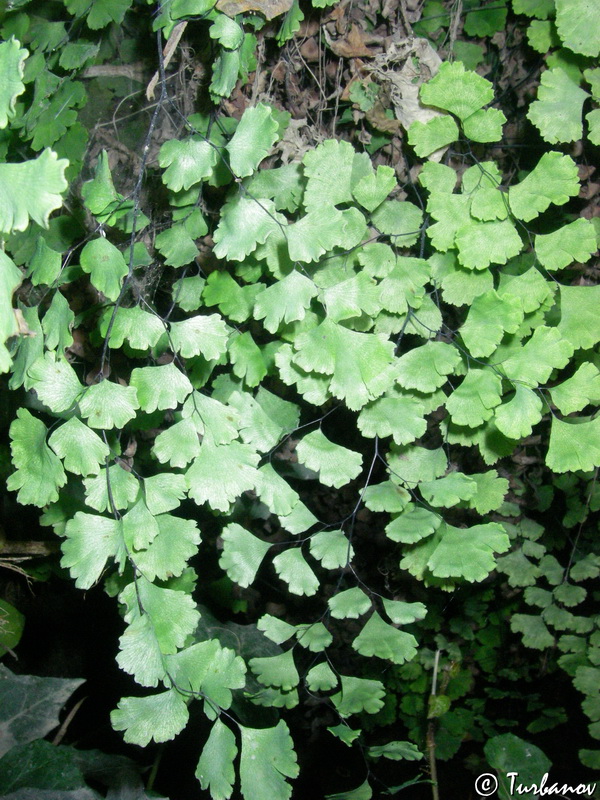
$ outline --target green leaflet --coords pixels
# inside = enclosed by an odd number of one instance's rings
[[[581,137],[583,132],[582,121],[582,110],[583,104],[589,95],[572,81],[563,69],[557,67],[543,72],[537,100],[532,103],[527,115],[531,122],[539,129],[544,140],[552,144],[572,141]]]
[[[141,698],[133,697],[124,698],[120,701],[116,710],[111,713],[111,721],[115,729],[123,731],[125,741],[145,747],[151,740],[158,743],[173,739],[185,726],[188,720],[188,713],[187,706],[183,698],[175,689]]]
[[[62,546],[63,555],[61,565],[69,569],[77,587],[86,589],[91,587],[99,578],[109,558],[116,558],[122,565],[126,555],[119,521],[101,516],[78,512],[67,524],[65,530],[66,538]]]
[[[281,719],[274,728],[256,729],[240,726],[241,739],[240,780],[243,795],[254,800],[271,800],[275,797],[288,800],[291,795],[291,787],[285,779],[297,777],[299,771],[291,737],[286,723]]]
[[[392,661],[395,664],[401,664],[412,659],[416,654],[417,641],[412,635],[399,630],[384,622],[377,612],[373,612],[361,632],[354,640],[352,646],[359,653],[366,656],[375,656]]]
[[[319,581],[317,577],[302,555],[300,548],[291,548],[277,555],[273,560],[273,565],[279,577],[288,584],[289,590],[292,594],[311,596],[315,594],[319,587]]]
[[[22,80],[24,62],[28,55],[27,49],[20,49],[20,43],[12,36],[11,39],[0,44],[0,101],[0,128],[5,128],[10,118],[14,117],[16,98],[25,91],[25,86]]]
[[[58,489],[66,483],[67,479],[61,463],[45,442],[47,430],[44,424],[25,409],[18,409],[17,418],[10,427],[12,462],[17,471],[7,478],[7,489],[19,492],[17,498],[21,504],[31,504],[41,507],[58,499]]]
[[[25,231],[31,219],[44,227],[48,227],[49,214],[62,206],[62,193],[68,188],[64,173],[68,163],[66,159],[59,159],[53,151],[45,149],[37,159],[18,164],[0,163],[0,187],[3,197],[3,202],[0,211],[0,231],[7,233],[14,231]]]
[[[266,554],[270,548],[270,544],[259,539],[236,523],[231,523],[222,531],[223,549],[219,564],[226,571],[231,580],[246,588],[252,583],[261,564]]]
[[[171,140],[162,145],[159,155],[159,165],[165,169],[162,178],[167,187],[173,191],[189,188],[203,179],[210,177],[217,160],[217,152],[214,146],[208,141],[198,136],[193,136],[183,141]]]
[[[293,357],[293,363],[308,373],[313,372],[328,376],[329,389],[334,396],[345,401],[350,409],[358,410],[370,400],[375,399],[383,393],[391,381],[388,369],[393,360],[393,344],[372,334],[364,334],[351,331],[326,319],[318,327],[307,333],[300,334],[294,342],[295,353]]]
[[[209,789],[214,800],[227,800],[231,795],[235,778],[235,771],[233,762],[237,754],[237,748],[234,734],[218,718],[213,725],[208,739],[205,744],[196,769],[196,776],[200,782],[202,789]]]
[[[258,105],[247,109],[243,115],[235,132],[227,147],[230,157],[231,168],[237,177],[245,177],[250,175],[254,172],[258,165],[268,154],[272,146],[278,137],[278,124],[273,117],[271,108],[265,104],[259,103]]]
[[[356,477],[360,473],[362,466],[362,458],[360,454],[335,444],[328,439],[321,431],[317,430],[303,437],[297,448],[298,457],[301,463],[319,473],[319,478],[322,483],[338,488]]]

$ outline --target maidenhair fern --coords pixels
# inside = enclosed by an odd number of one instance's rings
[[[575,262],[587,262],[598,246],[595,226],[588,219],[555,216],[538,228],[539,215],[566,204],[580,190],[576,163],[558,149],[543,154],[528,174],[505,186],[497,164],[471,158],[465,171],[440,162],[440,149],[460,141],[499,142],[505,117],[493,106],[493,84],[458,62],[445,64],[421,89],[421,102],[441,112],[427,123],[413,122],[407,141],[423,161],[419,175],[423,208],[404,198],[391,167],[377,166],[345,141],[326,140],[292,164],[260,169],[285,131],[287,119],[264,102],[247,109],[239,121],[190,116],[182,138],[161,144],[157,169],[169,202],[169,222],[151,243],[137,234],[151,224],[151,207],[139,209],[115,190],[106,153],[99,154],[95,175],[82,186],[83,203],[93,222],[87,241],[62,261],[43,230],[65,191],[68,162],[50,149],[49,121],[17,108],[29,54],[14,37],[0,45],[0,125],[25,124],[41,154],[30,162],[0,165],[0,228],[6,233],[29,230],[28,279],[46,289],[50,304],[13,311],[12,298],[24,276],[6,252],[0,257],[0,368],[30,394],[10,428],[14,471],[7,481],[20,503],[36,505],[62,541],[62,564],[82,590],[107,577],[125,612],[118,663],[146,691],[122,699],[110,719],[127,741],[139,745],[170,740],[187,726],[190,703],[199,702],[213,727],[198,755],[197,778],[214,799],[229,798],[238,782],[245,800],[288,798],[299,769],[284,713],[309,692],[329,704],[339,723],[328,729],[348,745],[358,738],[373,757],[415,760],[423,755],[411,741],[369,746],[358,716],[379,713],[387,690],[365,667],[373,657],[401,667],[416,658],[426,602],[379,594],[362,583],[356,559],[365,544],[353,535],[358,508],[385,514],[385,535],[397,564],[425,586],[447,590],[486,580],[497,569],[516,576],[515,558],[525,559],[534,576],[524,597],[534,613],[513,615],[512,626],[530,647],[572,648],[560,631],[574,631],[590,660],[567,664],[577,688],[592,698],[598,643],[591,619],[571,613],[586,591],[571,582],[597,576],[600,564],[590,551],[564,569],[532,535],[514,526],[506,471],[495,466],[533,432],[550,430],[545,462],[551,472],[588,483],[600,462],[600,421],[589,408],[600,399],[598,287],[572,284],[560,274]],[[265,613],[256,625],[277,649],[248,659],[204,633],[193,587],[204,578],[196,558],[201,541],[211,541],[197,520],[209,518],[219,530],[219,566],[234,585],[250,587],[266,569],[289,595],[316,599],[297,625]],[[210,86],[213,95],[226,95],[251,61],[248,32],[223,13],[174,0],[154,21],[168,33],[177,20],[205,13],[220,49]],[[581,106],[588,95],[558,67],[546,71],[529,117],[551,145],[581,136]],[[99,362],[88,376],[65,355],[76,321],[60,288],[62,266],[88,277],[98,303],[85,322]],[[204,186],[229,187],[212,234],[218,266],[205,275],[196,271],[197,241],[210,230],[201,196]],[[350,493],[355,509],[347,518],[328,525],[299,486],[304,482]],[[556,28],[564,43],[587,56],[598,55],[595,39],[581,30],[566,2],[557,2]],[[130,3],[66,4],[93,30],[122,19]],[[135,288],[153,260],[175,272],[168,304]],[[266,728],[245,726],[233,707],[234,698],[280,710],[278,723]],[[352,427],[350,436],[325,421],[342,408]],[[358,620],[344,638],[338,620]],[[566,103],[570,124],[554,127]],[[581,76],[596,92],[596,69]],[[356,674],[343,674],[354,657],[361,656]],[[336,656],[343,639],[349,646],[343,661]],[[597,709],[588,707],[597,738]]]

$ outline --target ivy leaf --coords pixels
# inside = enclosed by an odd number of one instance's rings
[[[338,679],[329,666],[327,662],[323,662],[310,669],[306,676],[306,682],[308,687],[311,692],[328,691],[333,688],[338,684]]]
[[[393,343],[381,339],[374,335],[351,331],[326,319],[319,325],[308,332],[300,334],[294,342],[294,362],[301,368],[309,372],[331,375],[330,391],[337,398],[345,401],[350,409],[358,410],[370,400],[375,399],[383,393],[389,384],[387,369],[393,360]]]
[[[258,681],[265,686],[279,688],[285,691],[290,691],[298,685],[300,680],[293,658],[293,651],[289,650],[278,655],[261,658],[253,658],[248,662],[250,667],[256,676]]]
[[[35,361],[28,371],[28,375],[40,401],[52,411],[58,413],[66,411],[73,408],[78,397],[82,392],[84,387],[80,383],[73,368],[66,359],[59,356],[54,352],[48,351],[45,356]]]
[[[85,477],[98,474],[100,465],[104,463],[110,452],[106,443],[94,432],[76,417],[72,418],[55,430],[49,438],[48,443],[52,449],[64,462],[64,467],[69,471]]]
[[[549,270],[557,270],[568,266],[574,261],[585,263],[598,248],[594,227],[590,221],[584,218],[580,218],[549,234],[537,234],[535,241],[535,251],[540,263]]]
[[[333,531],[322,531],[312,536],[310,540],[310,551],[312,556],[320,561],[323,567],[328,570],[339,568],[344,568],[352,559],[354,555],[353,548],[345,534],[340,530]]]
[[[297,446],[297,453],[299,462],[319,473],[319,480],[325,485],[339,488],[355,478],[360,474],[362,467],[362,458],[361,454],[331,442],[320,430],[316,430],[304,436]]]
[[[395,370],[397,382],[403,387],[429,393],[442,386],[446,383],[448,375],[453,373],[460,362],[460,354],[457,348],[442,342],[427,342],[426,344],[413,348],[398,360]]]
[[[474,299],[465,322],[460,330],[463,340],[472,355],[476,357],[486,357],[491,355],[499,344],[505,332],[514,334],[518,329],[523,319],[523,310],[521,300],[510,295],[501,298],[495,290],[491,290],[480,295]]]
[[[385,695],[384,685],[379,681],[341,675],[340,679],[341,683],[341,691],[330,697],[339,715],[343,718],[363,711],[370,714],[376,714],[383,706],[383,699]]]
[[[584,0],[556,0],[556,23],[559,35],[564,45],[574,52],[587,56],[597,57],[600,53],[600,34],[597,29],[597,19],[594,13],[594,6]]]
[[[127,509],[135,500],[139,491],[139,484],[137,478],[131,473],[118,464],[114,464],[108,468],[108,476],[104,466],[99,474],[84,480],[84,484],[86,495],[86,504],[96,510],[101,512],[109,510],[112,512],[114,506],[118,510]],[[111,497],[108,493],[108,485],[110,485]]]
[[[173,576],[180,576],[187,565],[188,560],[197,553],[200,542],[200,534],[193,520],[185,520],[169,514],[160,514],[154,518],[158,530],[157,534],[148,545],[132,554],[136,565],[148,580],[166,580]],[[150,526],[145,526],[146,536]],[[123,519],[124,524],[130,512]]]
[[[492,264],[504,264],[510,259],[519,254],[523,246],[521,239],[513,223],[508,220],[484,222],[473,220],[458,229],[455,238],[455,243],[458,250],[458,261],[468,269],[484,270]]]
[[[486,472],[474,474],[470,476],[477,484],[477,492],[467,503],[468,508],[474,508],[478,513],[483,515],[500,508],[508,491],[509,485],[508,480],[499,476],[495,470],[490,470]]]
[[[582,119],[582,107],[589,94],[575,84],[562,68],[556,67],[542,72],[537,99],[530,105],[527,116],[530,120],[540,131],[542,138],[551,144],[574,141],[582,137],[583,132]]]
[[[58,500],[58,489],[68,481],[60,461],[46,443],[47,427],[23,407],[17,411],[17,417],[11,424],[10,429],[12,462],[16,470],[6,481],[7,488],[12,491],[18,491],[17,499],[22,505],[30,504],[42,507]]]
[[[458,61],[453,63],[443,61],[437,74],[430,80],[422,85],[420,91],[420,96],[422,103],[446,110],[457,116],[460,120],[464,120],[481,108],[491,102],[493,98],[493,88],[491,83],[474,72],[466,71],[462,62]]]
[[[277,644],[281,644],[289,639],[296,634],[296,627],[288,623],[269,614],[265,614],[257,621],[257,628],[265,634],[269,639]]]
[[[0,163],[0,190],[3,198],[0,208],[0,231],[4,233],[15,231],[24,231],[28,227],[30,218],[43,227],[48,228],[50,214],[62,205],[62,194],[68,187],[64,174],[69,162],[65,159],[59,159],[53,151],[46,149],[35,159],[16,164],[10,163]]]
[[[317,295],[317,288],[312,281],[298,271],[294,270],[281,280],[260,292],[256,297],[254,312],[255,319],[260,320],[264,319],[264,326],[270,332],[275,334],[282,322],[286,324],[304,319],[313,297]]]
[[[376,173],[367,174],[357,183],[352,192],[355,200],[363,206],[367,211],[372,212],[380,205],[397,185],[394,169],[388,166],[378,165]]]
[[[201,355],[208,361],[217,360],[227,351],[227,342],[229,335],[229,328],[218,314],[198,315],[189,319],[178,322],[170,323],[170,335],[173,348],[185,358]]]
[[[297,626],[297,640],[299,644],[312,652],[321,652],[329,646],[333,642],[333,637],[321,621]]]
[[[554,387],[550,391],[553,403],[565,415],[582,410],[587,404],[600,404],[600,370],[590,362],[583,362],[572,377]]]
[[[199,760],[195,774],[203,790],[209,790],[213,800],[228,800],[231,796],[235,779],[234,761],[237,754],[237,748],[233,732],[218,719],[214,723]]]
[[[498,375],[490,369],[471,368],[468,372],[460,386],[451,393],[445,405],[455,424],[475,427],[492,418],[495,407],[501,403],[501,381]]]
[[[288,584],[289,591],[293,594],[311,596],[316,593],[320,585],[319,581],[315,574],[305,560],[300,549],[295,547],[285,550],[273,559],[273,565],[279,577]]]
[[[214,444],[210,438],[205,438],[201,445],[200,452],[186,473],[189,495],[197,505],[207,502],[211,509],[228,513],[230,505],[244,492],[252,490],[259,484],[260,478],[256,468],[259,458],[255,450],[249,446],[235,441],[222,445]]]
[[[305,175],[308,180],[304,196],[304,203],[307,211],[319,211],[330,205],[334,206],[343,203],[352,202],[352,189],[362,177],[371,173],[372,169],[370,160],[366,154],[357,154],[349,142],[330,139],[325,141],[313,150],[309,150],[303,158]]]
[[[259,539],[251,533],[236,523],[231,523],[222,530],[223,550],[219,560],[219,564],[232,581],[243,587],[248,587],[252,583],[263,560],[271,545]]]
[[[184,467],[200,454],[200,445],[196,428],[191,419],[185,419],[176,423],[169,428],[163,431],[156,437],[152,450],[157,459],[162,463],[168,463],[172,467]]]
[[[83,271],[89,274],[94,287],[109,299],[115,301],[119,296],[121,289],[121,281],[128,273],[128,267],[121,251],[104,237],[99,237],[88,242],[81,251],[80,258],[80,264]]]
[[[411,397],[382,397],[368,404],[361,411],[357,420],[358,428],[364,436],[371,438],[377,436],[383,438],[392,436],[395,443],[399,445],[408,444],[423,435],[428,427],[417,400]]]
[[[424,619],[427,613],[427,609],[425,605],[419,602],[411,603],[400,601],[394,601],[383,598],[383,605],[386,613],[395,624],[402,625],[410,624],[415,621]]]
[[[152,740],[159,743],[171,740],[186,726],[189,717],[188,708],[182,697],[174,688],[165,692],[140,698],[136,697],[127,697],[122,699],[115,710],[111,714],[111,722],[115,730],[124,732],[124,741],[144,747]]]
[[[230,360],[233,366],[233,373],[238,377],[243,380],[246,386],[251,387],[258,386],[267,373],[267,367],[262,353],[249,331],[239,334],[234,334],[230,340],[228,347]]]
[[[224,206],[221,218],[213,236],[215,247],[214,251],[217,258],[225,258],[236,261],[242,261],[255,250],[258,244],[264,244],[268,237],[279,232],[280,226],[286,224],[285,220],[275,209],[273,202],[269,200],[262,200],[258,202],[251,198],[238,195]]]
[[[573,352],[573,348],[570,342],[562,336],[558,329],[541,326],[535,330],[530,339],[514,354],[502,362],[502,369],[509,378],[515,381],[522,381],[526,384],[533,385],[546,383],[553,369],[566,367]]]
[[[600,286],[559,286],[561,318],[557,327],[563,337],[569,341],[574,347],[587,349],[594,346],[600,339],[600,316],[597,311],[600,300]]]
[[[352,649],[365,656],[373,656],[392,661],[392,663],[400,665],[412,659],[416,654],[417,641],[411,634],[398,630],[384,621],[377,612],[373,612],[361,632],[354,640],[352,644]]]
[[[160,167],[165,168],[162,179],[166,186],[172,191],[186,190],[203,180],[210,177],[217,162],[218,155],[215,146],[208,141],[199,136],[192,136],[182,141],[178,141],[174,139],[164,142],[160,149],[158,159]]]
[[[424,122],[416,119],[410,126],[408,133],[408,142],[414,149],[416,154],[421,158],[430,156],[442,148],[458,140],[460,135],[457,124],[450,115],[444,114],[432,118]]]
[[[371,600],[360,588],[355,587],[336,594],[328,600],[328,605],[332,616],[336,619],[357,619],[371,608]]]
[[[563,205],[572,197],[577,196],[580,188],[577,166],[570,157],[556,151],[552,151],[544,154],[536,166],[520,183],[510,187],[508,193],[508,198],[512,214],[517,218],[527,222],[533,219],[546,210],[550,204]]]
[[[188,378],[172,362],[166,365],[136,368],[132,371],[129,385],[137,391],[137,395],[141,408],[147,413],[151,413],[156,410],[172,409],[181,404],[192,390],[192,386]]]
[[[234,174],[241,178],[251,175],[257,168],[260,163],[269,153],[278,136],[279,126],[272,113],[272,109],[267,105],[260,103],[253,107],[247,108],[242,116],[234,134],[227,147],[230,157],[230,164]]]
[[[114,519],[78,511],[73,518],[69,519],[65,527],[65,539],[62,544],[62,553],[61,566],[70,570],[71,575],[75,580],[76,587],[89,590],[99,579],[109,558],[115,558],[120,564],[126,559],[120,522]]]
[[[436,513],[425,508],[410,504],[385,527],[386,534],[392,541],[412,544],[431,535],[438,529],[442,521],[441,517]]]
[[[582,471],[591,471],[600,465],[600,416],[593,420],[574,422],[569,422],[553,417],[546,463],[549,468],[558,473]]]
[[[494,419],[497,429],[510,439],[518,440],[531,434],[533,426],[541,420],[542,416],[543,403],[539,395],[523,384],[515,383],[515,392],[509,400],[496,408],[494,414]]]
[[[449,508],[457,504],[462,500],[468,500],[472,499],[477,490],[476,482],[466,475],[459,472],[450,472],[447,476],[430,481],[424,481],[419,485],[419,489],[425,501],[432,506]]]
[[[4,129],[15,113],[16,98],[26,90],[23,81],[24,63],[29,51],[20,48],[20,43],[12,36],[8,41],[3,41],[0,46],[0,129]]]
[[[299,772],[292,740],[285,722],[281,719],[274,728],[252,729],[240,725],[242,748],[240,764],[240,779],[242,796],[254,800],[290,800],[291,788],[284,778],[296,778]]]

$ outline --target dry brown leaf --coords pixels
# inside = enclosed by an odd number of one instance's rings
[[[357,24],[353,24],[345,37],[337,39],[333,39],[326,27],[324,29],[326,41],[334,53],[340,57],[346,58],[367,57],[373,58],[376,54],[367,46],[364,39],[365,35],[361,28]]]
[[[249,12],[260,12],[268,21],[289,11],[293,3],[293,0],[218,0],[217,5],[217,9],[232,18],[241,13]]]

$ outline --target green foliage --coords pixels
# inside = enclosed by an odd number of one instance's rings
[[[21,405],[10,425],[13,472],[6,481],[20,504],[39,506],[61,540],[61,566],[82,590],[105,579],[121,603],[125,622],[117,662],[147,692],[120,700],[111,722],[134,745],[170,741],[187,726],[190,704],[199,703],[211,726],[195,774],[214,800],[229,799],[237,786],[245,800],[288,800],[299,769],[285,713],[311,693],[337,724],[327,728],[349,747],[356,740],[371,759],[418,760],[426,746],[425,728],[435,726],[439,757],[452,758],[467,732],[489,740],[484,753],[492,767],[516,769],[529,745],[511,734],[498,734],[485,715],[485,699],[469,697],[475,676],[489,679],[488,699],[501,690],[494,676],[506,630],[533,650],[555,650],[552,665],[570,674],[597,735],[598,637],[586,605],[599,568],[587,519],[600,507],[595,477],[600,461],[598,288],[584,269],[598,246],[596,226],[566,205],[581,192],[576,157],[548,149],[527,174],[505,175],[500,162],[477,160],[479,151],[502,138],[505,115],[494,106],[494,85],[458,60],[445,62],[419,89],[420,103],[437,114],[412,123],[406,137],[421,170],[409,201],[394,172],[343,140],[326,139],[290,164],[280,144],[290,116],[263,101],[246,109],[239,119],[214,113],[189,117],[181,138],[163,141],[155,124],[168,105],[163,84],[131,196],[101,151],[91,178],[65,204],[71,216],[53,216],[81,168],[72,143],[88,135],[78,117],[89,91],[75,76],[85,64],[112,57],[110,38],[93,33],[145,15],[126,0],[68,1],[64,15],[87,26],[89,38],[63,44],[65,23],[44,19],[30,28],[9,8],[7,38],[0,44],[1,224],[6,252],[0,252],[0,367]],[[535,17],[528,39],[541,53],[557,41],[583,57],[580,70],[565,68],[567,57],[545,70],[527,116],[549,144],[569,143],[583,136],[583,103],[598,102],[600,79],[590,61],[600,49],[587,2],[556,2],[556,33],[546,0],[514,0],[514,13]],[[231,17],[203,1],[175,0],[146,21],[167,40],[181,23],[206,19],[215,54],[207,92],[218,103],[255,68],[257,15]],[[252,629],[261,644],[226,646],[198,606],[194,587],[210,596],[218,568],[239,602],[264,585],[290,602],[285,620],[264,612]],[[577,552],[524,516],[527,502],[541,514],[563,492],[566,528],[579,526]],[[506,9],[465,5],[464,29],[469,36],[490,37],[505,27]],[[386,715],[406,726],[408,739],[370,745],[369,734]],[[431,35],[449,25],[443,4],[432,2],[420,30]],[[381,583],[371,588],[360,575],[364,564],[381,547]],[[291,37],[304,15],[296,2],[286,14],[278,41]],[[559,710],[530,720],[531,732],[563,719]],[[364,112],[374,108],[364,86],[350,96]],[[268,724],[251,727],[253,705],[266,706]],[[141,189],[146,171],[152,171],[157,207]],[[447,591],[466,601],[446,620]],[[337,797],[371,797],[367,782]],[[441,661],[446,674],[439,693],[430,690]],[[594,107],[587,115],[592,145],[598,140]],[[457,147],[442,165],[440,148]],[[595,763],[594,751],[583,751],[584,763]]]

